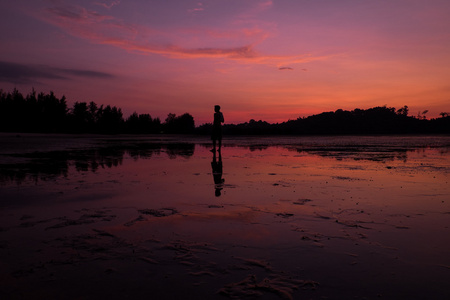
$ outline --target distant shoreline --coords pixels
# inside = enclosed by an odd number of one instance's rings
[[[170,112],[164,122],[158,118],[152,118],[150,114],[139,114],[135,112],[127,118],[124,118],[121,108],[108,105],[98,105],[94,102],[77,102],[70,108],[67,104],[65,97],[58,99],[52,92],[48,94],[32,92],[24,97],[17,89],[10,93],[5,93],[0,88],[0,132],[52,133],[97,134],[190,134],[209,135],[212,131],[212,123],[206,123],[196,127],[194,117],[188,113],[178,116]],[[224,124],[222,128],[223,134],[231,136],[246,135],[266,135],[275,136],[284,135],[303,136],[328,135],[419,134],[450,134],[450,114],[446,112],[441,112],[441,118],[427,119],[427,109],[416,116],[409,116],[409,109],[406,105],[399,109],[385,106],[366,109],[356,109],[349,111],[340,109],[274,124],[265,121],[252,119],[248,122],[237,124]]]

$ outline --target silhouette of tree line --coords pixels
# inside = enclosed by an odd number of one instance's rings
[[[34,88],[30,94],[24,96],[15,88],[12,93],[7,93],[0,89],[0,131],[5,132],[81,133],[138,133],[142,134],[159,133],[170,133],[185,134],[189,133],[204,134],[210,134],[212,130],[212,124],[208,123],[195,127],[194,118],[188,113],[178,116],[170,112],[164,122],[157,118],[152,118],[150,114],[139,114],[135,112],[125,119],[120,108],[102,105],[98,106],[95,102],[75,102],[72,108],[68,107],[65,97],[58,99],[53,92],[36,94]],[[345,134],[427,134],[431,133],[450,134],[450,113],[442,112],[439,118],[427,119],[426,115],[428,111],[419,112],[416,116],[410,116],[408,105],[397,110],[393,107],[382,106],[368,109],[357,109],[350,111],[339,109],[333,112],[326,112],[281,123],[271,124],[261,120],[257,121],[253,120],[239,124],[223,124],[223,134],[228,135],[334,135]]]
[[[326,112],[281,123],[271,124],[262,120],[256,121],[252,119],[248,122],[235,125],[226,123],[223,127],[223,133],[226,135],[312,135],[375,134],[450,134],[450,117],[448,113],[441,113],[439,118],[428,120],[426,116],[427,111],[421,112],[416,116],[409,116],[409,107],[405,106],[397,110],[393,107],[382,106],[368,109],[357,109],[350,111],[339,109],[333,112]],[[206,133],[212,130],[212,124],[207,123],[197,127],[197,132],[202,133]]]
[[[106,133],[110,134],[123,133],[188,133],[194,132],[195,127],[194,118],[187,113],[180,116],[170,113],[163,124],[159,118],[152,118],[150,114],[139,114],[135,112],[124,120],[121,108],[115,106],[105,105],[98,106],[95,102],[75,102],[73,107],[69,108],[65,96],[58,99],[52,91],[48,94],[41,93],[37,94],[34,89],[28,95],[24,96],[15,88],[13,92],[7,93],[0,89],[0,132],[28,132],[51,133]]]

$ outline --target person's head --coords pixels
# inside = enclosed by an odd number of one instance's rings
[[[219,112],[220,110],[220,106],[219,105],[215,105],[214,110],[216,111],[214,112]]]

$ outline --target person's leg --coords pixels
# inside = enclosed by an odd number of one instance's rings
[[[217,151],[216,150],[216,139],[214,138],[212,139],[213,143],[213,149],[210,150],[213,152]]]

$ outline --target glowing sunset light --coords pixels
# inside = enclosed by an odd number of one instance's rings
[[[122,108],[125,118],[133,112],[146,113],[164,120],[168,113],[182,114],[187,112],[193,115],[197,125],[211,121],[214,104],[221,104],[226,123],[240,123],[255,119],[273,123],[338,109],[353,110],[385,105],[398,108],[409,105],[411,116],[428,109],[428,118],[438,117],[441,112],[450,112],[450,54],[450,2],[442,0],[420,1],[303,1],[274,0],[234,1],[217,0],[193,1],[114,1],[110,0],[54,1],[23,1],[3,1],[0,5],[0,30],[2,46],[0,50],[0,90],[11,91],[16,88],[26,95],[33,88],[39,92],[54,91],[58,97],[65,95],[69,103],[94,101],[99,104],[112,105]]]

